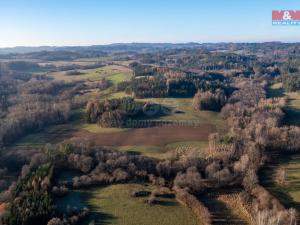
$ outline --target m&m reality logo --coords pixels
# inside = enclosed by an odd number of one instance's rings
[[[300,10],[273,10],[272,13],[272,24],[275,25],[285,25],[283,26],[289,25],[293,26],[300,25]]]

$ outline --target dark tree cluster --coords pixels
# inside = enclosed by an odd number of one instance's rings
[[[221,88],[228,97],[233,91],[233,88],[229,85],[229,81],[223,75],[219,74],[208,74],[203,75],[191,74],[180,75],[179,77],[166,79],[166,78],[161,76],[153,77],[154,76],[148,77],[136,78],[131,81],[125,89],[127,93],[132,93],[138,98],[161,97],[159,98],[168,97],[193,97],[197,92],[197,90],[214,92]]]
[[[158,69],[159,68],[148,65],[144,65],[136,62],[134,62],[129,65],[132,70],[135,77],[146,76],[156,76],[160,74]]]
[[[85,74],[84,73],[77,70],[73,70],[65,72],[65,75],[68,76],[77,76]]]
[[[146,106],[146,105],[141,102],[134,101],[134,98],[129,97],[125,97],[120,99],[110,99],[100,102],[89,102],[86,107],[87,119],[88,123],[97,123],[104,127],[122,127],[126,125],[125,123],[127,119],[135,118],[141,115]]]
[[[37,63],[33,63],[28,61],[29,62],[23,61],[12,61],[8,63],[7,62],[7,66],[9,70],[22,71],[30,71],[39,70],[41,68]]]
[[[6,111],[8,109],[9,105],[9,96],[15,94],[17,91],[16,83],[14,81],[8,80],[1,80],[0,78],[0,112],[2,111]]]
[[[221,52],[211,52],[204,49],[196,48],[194,49],[188,49],[169,51],[171,50],[159,54],[155,53],[149,54],[145,54],[141,56],[141,62],[149,64],[157,64],[155,65],[174,67],[178,68],[191,69],[191,68],[205,71],[220,70],[241,70],[251,68],[250,64],[257,59],[253,56],[246,56],[238,54]]]
[[[193,101],[193,105],[195,110],[203,110],[216,111],[220,111],[225,104],[226,102],[226,98],[227,98],[223,91],[219,90],[218,90],[214,93],[208,91],[206,92],[202,92],[198,91],[198,92],[194,97]]]
[[[42,224],[46,224],[51,215],[53,211],[53,202],[49,189],[51,185],[52,176],[53,172],[53,168],[50,164],[46,164],[41,166],[36,169],[32,169],[25,177],[20,179],[17,183],[11,194],[12,203],[10,205],[7,214],[2,220],[3,225],[23,225]]]
[[[152,77],[146,77],[136,78],[130,81],[128,85],[125,89],[126,92],[130,94],[132,93],[136,98],[140,98],[161,97],[166,97],[168,96],[168,92],[167,88],[166,79],[162,77],[154,77],[150,76]]]

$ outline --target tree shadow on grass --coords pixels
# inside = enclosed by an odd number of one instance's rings
[[[275,89],[269,88],[267,92],[267,97],[272,98],[280,97],[284,97],[284,95],[285,97],[284,92],[282,88]]]
[[[300,126],[300,110],[293,107],[285,107],[284,110],[285,114],[284,123],[286,125],[293,125]]]
[[[290,163],[293,159],[292,154],[287,154],[281,157],[273,157],[273,160],[271,164],[265,167],[259,172],[260,184],[266,188],[273,196],[279,200],[284,207],[289,208],[294,208],[300,211],[300,203],[295,201],[290,195],[287,191],[287,188],[283,186],[279,186],[274,180],[273,177],[276,171],[280,166],[280,165]],[[300,188],[299,184],[295,184],[297,186],[293,185],[293,189],[297,189],[299,186]]]
[[[175,198],[175,194],[173,193],[166,193],[164,194],[158,194],[155,196],[162,198],[170,199],[174,199]]]
[[[106,225],[113,224],[113,223],[116,218],[114,215],[107,213],[101,212],[101,207],[100,210],[96,207],[90,206],[92,205],[87,204],[87,207],[90,209],[91,213],[89,217],[83,225],[95,224],[96,225]],[[82,201],[86,203],[87,201],[87,199],[89,199],[93,198],[92,189],[91,191],[85,192],[83,196],[82,197]]]
[[[294,208],[300,211],[300,203],[295,201],[294,200],[288,193],[284,192],[282,188],[276,188],[274,189],[270,189],[270,192],[278,199],[279,199],[282,204],[287,208]]]
[[[157,205],[166,206],[176,206],[179,204],[176,202],[172,201],[160,200],[161,199],[157,200],[155,204]]]
[[[137,151],[133,150],[130,150],[125,152],[128,153],[130,155],[141,155],[141,153]]]

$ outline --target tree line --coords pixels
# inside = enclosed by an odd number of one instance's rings
[[[184,77],[169,79],[162,76],[148,77],[135,78],[125,84],[121,84],[124,90],[129,94],[134,94],[135,97],[140,98],[148,98],[153,97],[157,98],[172,97],[194,97],[198,90],[203,92],[207,91],[214,92],[219,89],[223,90],[225,95],[230,95],[234,89],[229,85],[229,81],[223,76],[219,74],[206,74],[202,76],[194,74],[185,74]]]

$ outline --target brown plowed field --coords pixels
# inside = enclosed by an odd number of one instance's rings
[[[156,146],[165,145],[171,143],[185,141],[204,141],[208,140],[208,135],[213,132],[215,132],[215,127],[211,125],[207,124],[199,127],[193,127],[171,126],[158,127],[146,128],[137,128],[122,132],[109,134],[100,134],[90,133],[86,131],[81,131],[75,132],[74,137],[79,137],[91,140],[98,145],[107,146],[127,146],[150,145]]]

